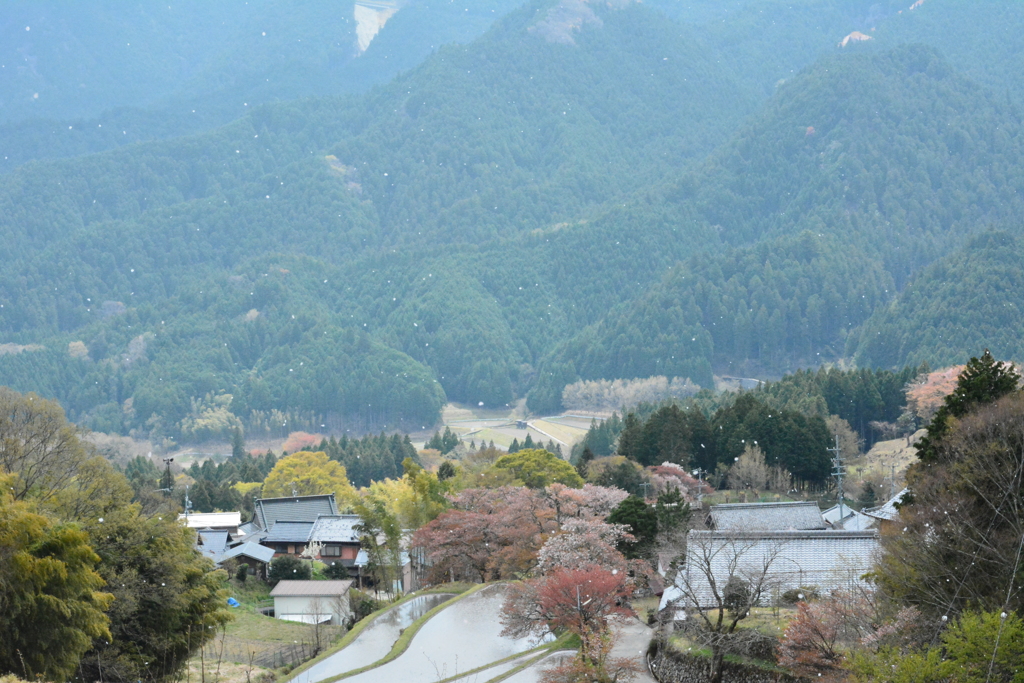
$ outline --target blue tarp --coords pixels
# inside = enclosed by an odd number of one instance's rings
[[[227,600],[227,604],[232,607],[238,607],[240,604],[237,600],[230,596]]]

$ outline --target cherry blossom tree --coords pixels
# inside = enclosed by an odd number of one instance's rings
[[[563,682],[578,680],[607,682],[628,680],[633,667],[627,662],[609,661],[612,639],[609,620],[616,615],[628,616],[633,612],[625,605],[631,591],[625,572],[590,566],[578,569],[558,568],[540,578],[510,586],[502,612],[503,635],[516,638],[545,633],[550,630],[566,630],[580,637],[581,648],[573,666],[565,667],[557,674]]]
[[[435,581],[447,579],[488,580],[513,577],[533,569],[538,552],[549,534],[557,530],[553,510],[540,492],[523,487],[506,486],[496,489],[466,489],[451,499],[453,507],[414,533],[412,545],[424,550],[431,568],[429,579]]]
[[[539,553],[547,540],[577,522],[601,521],[626,495],[623,491],[590,485],[575,489],[556,483],[543,489],[509,486],[491,489],[484,488],[466,489],[450,498],[451,508],[417,531],[411,545],[423,550],[430,566],[428,579],[437,582],[448,579],[483,580],[517,577],[535,570]],[[573,526],[574,534],[584,527]]]
[[[627,560],[615,547],[620,541],[632,539],[627,526],[620,524],[610,524],[595,520],[573,520],[567,522],[559,533],[549,538],[539,552],[537,570],[545,574],[551,572],[557,568],[580,569],[590,566],[600,567],[611,571],[616,570],[624,574],[627,570]]]

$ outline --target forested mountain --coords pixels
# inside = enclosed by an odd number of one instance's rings
[[[420,66],[365,94],[255,105],[244,117],[212,131],[75,158],[24,163],[0,183],[0,332],[0,382],[61,399],[73,418],[96,428],[189,439],[245,424],[249,429],[426,427],[447,399],[499,406],[528,393],[536,411],[558,410],[564,384],[582,379],[666,375],[710,385],[713,371],[775,373],[843,358],[863,322],[885,306],[925,267],[991,226],[1016,233],[1024,168],[1013,76],[981,61],[1010,49],[971,29],[953,27],[966,9],[932,0],[911,12],[869,2],[693,2],[667,19],[662,4],[535,1],[506,15],[474,43],[440,47]],[[957,31],[962,63],[987,85],[977,85],[933,46],[899,46],[903,34],[939,47]],[[835,45],[849,31],[875,29],[877,38],[841,49]],[[993,2],[1006,26],[1024,18],[1024,6]],[[862,361],[886,365],[933,359],[927,346],[919,354]],[[412,3],[396,14],[372,46],[406,13],[430,6]]]
[[[243,116],[260,103],[364,91],[416,66],[443,44],[472,42],[496,20],[518,6],[520,0],[479,0],[456,7],[455,3],[424,0],[391,3],[398,9],[362,50],[352,0],[336,3],[273,2],[269,0],[182,1],[169,4],[149,0],[130,4],[105,0],[80,5],[48,0],[6,2],[0,38],[0,171],[32,159],[73,156],[146,140],[200,132]]]
[[[890,305],[879,308],[849,341],[848,351],[860,364],[882,366],[925,360],[935,365],[952,364],[962,360],[964,349],[989,349],[998,358],[1024,359],[1024,343],[1019,332],[1024,328],[1024,251],[1019,239],[1005,232],[986,232],[972,239],[962,248],[922,270]]]
[[[688,376],[708,386],[713,366],[740,371],[776,371],[843,357],[847,334],[905,285],[911,273],[950,250],[971,233],[990,224],[1016,230],[1024,182],[1024,152],[1018,109],[970,82],[929,49],[911,46],[885,53],[824,61],[781,88],[766,109],[700,168],[649,197],[602,220],[613,221],[621,234],[652,230],[664,237],[658,255],[696,253],[640,298],[624,304],[555,351],[546,361],[530,404],[539,410],[553,410],[566,382],[606,377],[620,368],[621,376]],[[914,356],[888,359],[887,366],[926,359]]]

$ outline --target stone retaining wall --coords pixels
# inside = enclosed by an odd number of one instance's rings
[[[705,683],[711,678],[711,661],[709,657],[681,653],[652,644],[649,661],[652,672],[659,683]],[[781,672],[772,671],[748,665],[726,661],[724,664],[723,683],[807,683],[806,679],[800,678]]]

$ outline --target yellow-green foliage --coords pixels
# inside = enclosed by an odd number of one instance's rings
[[[553,483],[560,483],[575,488],[581,488],[584,482],[572,465],[547,450],[539,449],[525,449],[504,456],[498,459],[494,465],[497,469],[510,471],[518,481],[531,488],[543,488]]]
[[[357,501],[357,493],[348,480],[345,467],[332,460],[322,451],[312,452],[303,451],[280,459],[268,475],[263,485],[263,497],[280,497],[292,495],[294,489],[299,495],[312,495],[334,493],[339,509],[349,509]]]
[[[243,499],[248,499],[259,493],[259,491],[262,486],[262,482],[238,482],[232,487],[239,492]]]
[[[370,506],[379,502],[388,513],[399,521],[403,528],[416,529],[428,523],[438,516],[446,507],[444,496],[446,489],[444,483],[440,482],[435,474],[427,471],[417,465],[409,458],[402,464],[406,471],[404,476],[399,480],[389,479],[372,482],[370,486],[362,490],[363,502]]]
[[[199,441],[230,435],[234,430],[242,428],[241,421],[229,410],[234,396],[230,394],[222,394],[216,395],[209,393],[200,399],[192,398],[191,403],[191,413],[182,420],[179,426],[183,439]]]
[[[88,535],[73,525],[59,525],[33,511],[29,503],[15,500],[12,493],[13,475],[1,475],[0,480],[0,588],[0,671],[21,671],[30,677],[62,682],[72,676],[82,655],[96,638],[111,638],[105,613],[113,597],[100,591],[105,582],[95,568],[101,559],[88,544]]]
[[[850,668],[857,683],[938,683],[942,681],[956,681],[960,683],[981,683],[988,680],[1022,683],[1024,679],[1021,663],[1024,659],[1024,622],[1016,613],[982,612],[966,612],[942,634],[942,645],[922,652],[901,653],[897,648],[885,648],[877,653],[852,655]]]

